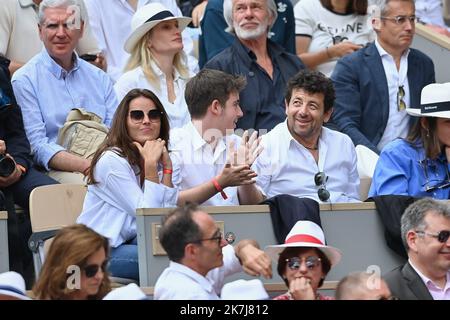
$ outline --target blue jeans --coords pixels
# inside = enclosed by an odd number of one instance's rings
[[[116,248],[111,248],[109,270],[112,276],[116,277],[132,279],[139,281],[138,255],[137,244],[137,239],[135,236],[133,239],[123,244]]]

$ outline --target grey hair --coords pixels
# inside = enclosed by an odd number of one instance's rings
[[[79,11],[79,16],[82,22],[86,21],[86,13],[85,9],[84,4],[83,4],[79,2],[83,0],[44,0],[40,3],[39,7],[38,18],[39,24],[42,24],[45,20],[45,10],[49,8],[68,8],[72,6],[78,7]]]
[[[450,218],[450,205],[443,201],[438,201],[431,198],[424,198],[411,204],[405,211],[401,218],[401,235],[403,243],[406,249],[409,250],[409,247],[407,243],[407,233],[411,230],[424,230],[427,226],[427,225],[424,219],[427,214],[431,213],[443,216],[443,217]]]
[[[380,16],[384,16],[389,12],[387,12],[389,8],[388,7],[389,2],[396,1],[412,2],[415,6],[415,0],[371,0],[373,1],[369,1],[370,6],[374,6],[378,8],[373,12],[375,13],[373,17],[379,18]]]
[[[233,0],[224,0],[223,5],[223,14],[228,27],[224,30],[230,33],[235,33],[235,31],[233,25]],[[269,27],[269,29],[272,28],[272,27],[276,20],[278,15],[277,11],[277,7],[274,0],[266,0],[267,4],[268,12],[271,17],[273,17],[272,22]]]

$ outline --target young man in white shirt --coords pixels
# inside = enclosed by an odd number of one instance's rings
[[[262,138],[263,151],[252,167],[258,175],[256,184],[268,198],[281,194],[288,194],[299,197],[306,197],[321,202],[354,202],[359,201],[359,181],[355,148],[349,137],[339,132],[322,127],[330,118],[333,111],[335,93],[332,82],[320,72],[314,71],[301,71],[288,81],[287,93],[285,101],[287,120],[277,126]]]
[[[180,189],[178,204],[180,205],[188,201],[212,206],[223,205],[257,204],[260,198],[260,193],[254,184],[255,173],[249,168],[260,152],[259,143],[256,131],[250,137],[246,131],[241,138],[233,134],[238,119],[243,115],[239,102],[239,93],[246,84],[245,78],[231,75],[217,70],[203,69],[186,84],[185,96],[192,121],[183,127],[171,131],[171,144],[170,148],[173,167],[172,181],[174,186]]]
[[[260,249],[254,240],[242,240],[234,247],[228,244],[214,220],[210,215],[200,210],[195,205],[189,205],[176,209],[164,218],[159,235],[160,241],[170,260],[170,265],[162,273],[156,282],[154,300],[219,300],[218,294],[223,286],[225,277],[242,271],[254,276],[272,277],[271,264],[270,258]]]

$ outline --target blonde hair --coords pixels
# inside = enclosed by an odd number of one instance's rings
[[[150,49],[147,47],[147,43],[151,35],[153,30],[151,30],[143,36],[135,46],[132,51],[124,70],[126,72],[134,69],[138,67],[142,68],[144,75],[149,83],[150,83],[157,88],[160,89],[160,84],[156,76],[155,72],[151,66],[151,62],[158,64],[156,60],[152,55]],[[173,63],[174,68],[177,69],[180,75],[187,78],[189,76],[189,72],[187,67],[184,62],[185,56],[182,50],[176,54]]]

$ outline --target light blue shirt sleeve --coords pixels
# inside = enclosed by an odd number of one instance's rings
[[[404,148],[404,141],[396,140],[387,145],[380,155],[373,175],[371,187],[369,191],[369,197],[381,195],[412,195],[416,192],[413,190],[409,190],[409,180],[414,178],[412,174],[413,160],[413,154]],[[416,176],[418,186],[417,191],[420,189],[420,182]]]
[[[34,161],[45,168],[46,170],[50,170],[48,165],[52,157],[59,152],[65,150],[63,147],[56,143],[56,138],[51,140],[47,134],[47,128],[40,107],[39,101],[29,77],[25,76],[13,81],[12,83],[15,95],[18,103],[21,108],[24,122],[24,127],[34,155]]]
[[[49,170],[49,162],[56,153],[65,149],[57,143],[58,131],[64,124],[71,109],[76,108],[83,108],[98,115],[102,119],[104,124],[110,127],[114,114],[118,104],[111,80],[108,75],[98,68],[82,60],[75,56],[74,67],[69,71],[62,69],[48,54],[45,48],[24,66],[13,75],[12,82],[17,101],[22,110],[25,131],[30,142],[35,162]]]

